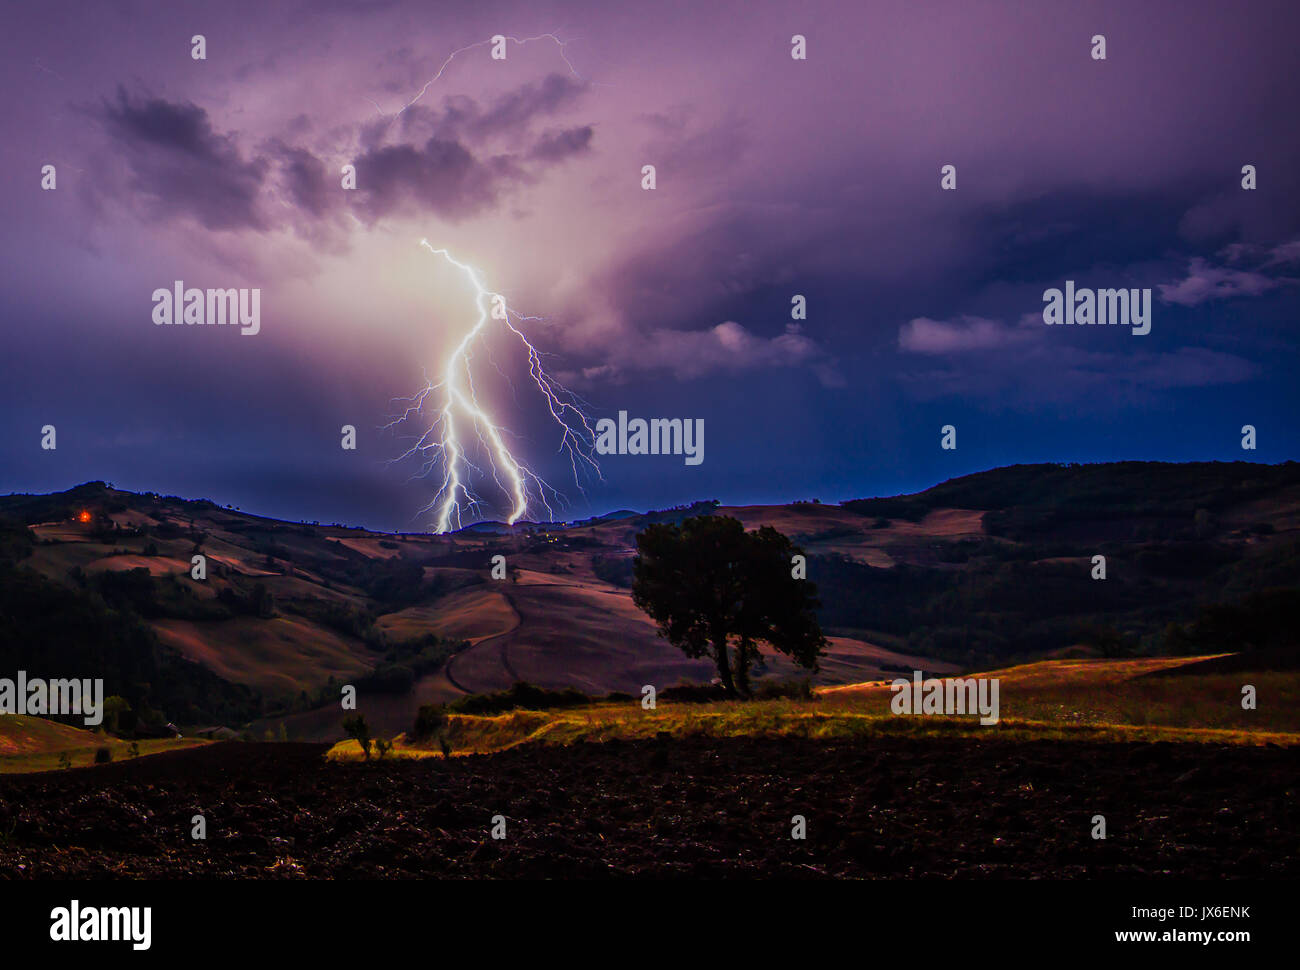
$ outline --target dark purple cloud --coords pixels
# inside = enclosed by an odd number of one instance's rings
[[[410,103],[394,116],[386,116],[366,123],[362,135],[362,144],[369,148],[377,147],[395,130],[407,138],[417,140],[429,134],[445,139],[479,143],[498,136],[512,137],[517,140],[528,134],[537,119],[552,117],[575,105],[590,88],[586,82],[562,74],[550,74],[540,82],[528,82],[495,98],[486,106],[471,96],[453,93],[438,100],[426,93],[429,104],[422,101]]]
[[[411,145],[390,146],[371,150],[357,159],[359,208],[372,220],[397,212],[426,211],[451,220],[463,219],[495,205],[500,194],[509,185],[525,178],[525,173],[509,155],[481,159],[459,142],[434,137],[419,148]]]
[[[559,130],[546,132],[537,141],[529,153],[530,158],[551,162],[561,161],[590,150],[595,129],[590,124]]]
[[[527,82],[483,105],[468,96],[448,96],[438,108],[413,103],[398,115],[360,124],[357,140],[367,148],[351,160],[359,172],[356,194],[340,192],[339,177],[313,149],[272,137],[258,154],[242,150],[240,132],[216,132],[205,107],[148,96],[133,97],[120,87],[115,101],[107,101],[95,111],[130,169],[130,189],[149,201],[151,217],[191,217],[210,230],[261,230],[289,224],[309,235],[317,234],[310,222],[326,219],[349,207],[368,224],[389,215],[428,213],[456,222],[495,207],[510,188],[535,181],[545,168],[589,151],[595,134],[592,124],[545,130],[523,154],[493,153],[478,146],[503,134],[523,143],[536,119],[552,116],[576,102],[588,88],[583,81],[553,73],[539,82]],[[287,132],[308,135],[314,126],[307,114],[298,114],[287,125]],[[434,133],[422,141],[385,143],[394,132],[408,137],[422,130]]]
[[[525,129],[535,118],[552,115],[576,102],[589,88],[584,82],[561,74],[550,74],[542,82],[526,84],[496,99],[486,110],[472,113],[460,123],[471,137],[485,137],[492,134]]]
[[[280,153],[285,184],[289,197],[299,210],[313,217],[322,217],[339,204],[338,181],[321,160],[303,148],[282,147]]]
[[[268,223],[259,208],[259,196],[271,164],[264,158],[244,159],[233,136],[215,132],[204,109],[192,103],[173,103],[161,98],[133,99],[120,87],[115,101],[105,101],[100,114],[111,136],[126,156],[131,172],[133,188],[151,202],[156,214],[167,216],[190,215],[209,229],[265,229]]]

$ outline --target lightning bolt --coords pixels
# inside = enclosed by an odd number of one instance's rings
[[[403,113],[422,98],[425,94],[441,77],[454,60],[460,55],[476,48],[492,43],[491,38],[471,44],[455,50],[444,60],[434,77],[427,81],[413,97],[394,113],[384,130],[385,134]],[[519,46],[541,40],[550,40],[554,42],[571,76],[586,81],[574,67],[565,51],[568,42],[560,40],[555,32],[548,32],[531,37],[521,38],[505,35],[505,39]],[[381,114],[385,113],[373,99],[365,98]]]
[[[594,457],[595,435],[580,398],[546,373],[541,355],[513,319],[521,323],[542,318],[525,316],[510,310],[503,297],[487,288],[476,269],[422,239],[419,244],[457,269],[472,288],[477,317],[461,337],[437,382],[429,382],[412,397],[399,399],[408,406],[385,427],[392,429],[427,415],[428,427],[416,437],[415,443],[395,461],[419,458],[422,476],[441,469],[441,485],[422,513],[435,512],[435,532],[442,533],[461,527],[463,513],[477,512],[481,502],[469,484],[471,474],[484,474],[471,460],[461,434],[471,428],[490,464],[489,475],[511,504],[507,523],[512,525],[526,514],[534,498],[544,509],[549,519],[554,520],[553,503],[563,496],[521,462],[505,443],[509,432],[492,418],[477,396],[474,384],[473,351],[483,341],[495,319],[520,342],[527,356],[529,377],[543,397],[552,420],[560,430],[559,452],[568,454],[578,490],[582,491],[581,474],[602,476]]]
[[[541,355],[521,328],[525,322],[543,319],[514,312],[500,295],[489,291],[476,268],[454,258],[446,248],[435,248],[424,238],[419,244],[457,269],[472,288],[477,317],[461,337],[436,383],[428,380],[413,397],[398,399],[407,407],[385,427],[391,429],[424,419],[428,425],[396,462],[414,458],[420,462],[419,476],[441,475],[441,484],[430,503],[418,514],[433,512],[437,534],[460,528],[466,515],[479,513],[481,502],[470,483],[472,477],[489,478],[505,496],[511,508],[506,523],[512,525],[525,515],[534,501],[554,520],[553,502],[559,504],[564,497],[516,457],[506,442],[509,432],[490,415],[477,396],[474,379],[474,349],[482,343],[494,370],[510,384],[518,404],[518,392],[492,356],[485,339],[497,320],[520,343],[527,357],[529,378],[542,396],[550,417],[560,431],[559,453],[567,453],[577,488],[585,495],[581,479],[585,474],[603,478],[595,457],[595,435],[585,409],[587,403],[546,373]],[[452,51],[429,80],[389,118],[384,134],[437,83],[459,55],[493,42],[489,38]],[[571,76],[591,84],[576,71],[565,50],[567,44],[554,31],[524,38],[502,35],[518,47],[544,39],[554,43]],[[471,429],[489,464],[486,472],[472,461],[463,436]],[[367,99],[382,116],[384,111],[372,99]]]

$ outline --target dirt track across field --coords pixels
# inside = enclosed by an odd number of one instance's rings
[[[865,743],[689,738],[520,748],[493,755],[367,764],[328,763],[323,745],[227,743],[91,768],[0,778],[0,878],[546,877],[1094,877],[1294,878],[1300,874],[1300,750],[1202,745],[982,741],[887,738]],[[207,818],[207,841],[191,840],[192,815]],[[1107,839],[1092,839],[1093,815],[1105,815]],[[791,838],[794,815],[806,817],[806,840]],[[495,815],[506,817],[506,839],[490,838]]]

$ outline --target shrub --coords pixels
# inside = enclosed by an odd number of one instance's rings
[[[365,720],[364,715],[359,713],[351,717],[347,718],[342,722],[342,726],[347,734],[357,740],[363,751],[364,759],[369,760],[372,742],[369,726]]]
[[[409,734],[410,739],[417,742],[425,740],[432,736],[445,725],[447,718],[443,705],[422,705],[419,709],[413,726]]]
[[[445,705],[448,712],[479,715],[493,715],[520,708],[539,710],[577,706],[589,703],[593,699],[573,688],[550,690],[520,681],[507,690],[483,694],[469,695]]]
[[[112,762],[112,752],[110,748],[106,746],[101,746],[96,749],[94,755],[94,764],[105,764]]]
[[[395,663],[379,665],[367,675],[357,679],[356,686],[361,690],[372,693],[393,694],[405,694],[411,691],[415,682],[415,672],[407,665]]]
[[[592,560],[592,571],[597,578],[614,585],[630,589],[633,583],[634,575],[633,558],[627,556],[595,555]]]

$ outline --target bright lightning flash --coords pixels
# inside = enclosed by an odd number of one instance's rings
[[[476,395],[473,376],[473,351],[497,318],[522,344],[528,356],[529,376],[541,393],[551,417],[560,430],[560,451],[568,454],[579,490],[581,473],[601,475],[594,457],[595,434],[583,409],[583,401],[544,372],[540,353],[510,318],[520,321],[541,319],[515,314],[500,296],[486,288],[476,270],[422,239],[420,244],[458,269],[473,289],[478,317],[457,343],[436,383],[428,382],[414,397],[401,399],[410,406],[386,427],[392,428],[425,415],[430,423],[398,461],[417,456],[423,463],[423,476],[440,469],[443,482],[431,502],[421,512],[435,511],[436,532],[443,533],[462,525],[462,512],[477,512],[481,502],[469,485],[470,473],[482,473],[471,461],[462,436],[471,428],[488,459],[491,479],[505,494],[512,508],[506,522],[512,525],[528,512],[530,501],[535,499],[553,521],[552,502],[560,499],[559,493],[517,459],[506,443],[507,431],[490,416]]]

